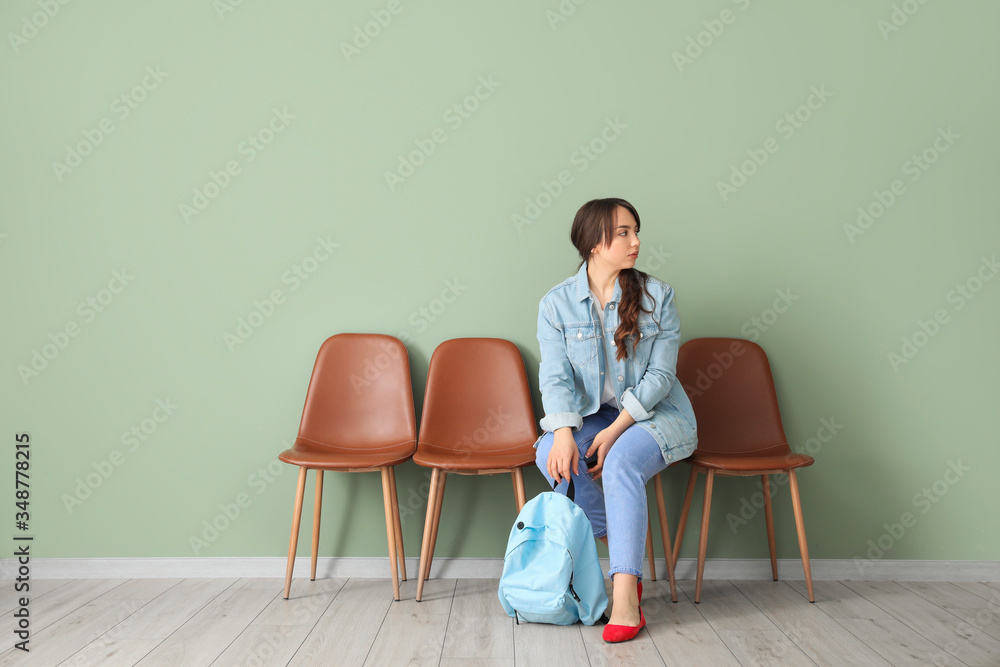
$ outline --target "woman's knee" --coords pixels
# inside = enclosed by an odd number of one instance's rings
[[[647,478],[666,467],[663,459],[661,450],[653,437],[640,427],[634,425],[628,430],[622,434],[606,455],[604,465],[608,472],[614,471],[615,474],[636,475]]]
[[[546,432],[540,440],[536,449],[535,460],[536,466],[544,473],[546,473],[548,457],[552,447],[554,438],[552,432]]]

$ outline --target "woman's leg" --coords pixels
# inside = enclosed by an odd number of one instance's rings
[[[616,441],[606,455],[602,476],[607,519],[609,553],[611,566],[609,572],[614,584],[614,603],[611,622],[618,625],[638,625],[639,619],[636,583],[641,578],[648,523],[646,485],[649,479],[667,467],[660,449],[652,435],[638,425],[631,425]]]
[[[603,538],[607,533],[605,505],[602,489],[586,471],[583,459],[587,450],[591,445],[596,434],[609,425],[617,415],[617,411],[601,408],[597,413],[584,417],[581,429],[573,433],[580,455],[581,466],[585,471],[581,474],[578,470],[572,473],[574,488],[574,500],[585,512],[592,525],[595,538]],[[542,473],[551,488],[553,480],[547,470],[547,462],[554,440],[554,433],[546,432],[540,441],[536,451],[536,465]],[[556,491],[565,495],[568,493],[568,482],[564,481],[557,486]]]

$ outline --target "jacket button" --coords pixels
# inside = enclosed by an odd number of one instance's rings
[[[618,381],[623,381],[623,376],[618,376]]]
[[[524,528],[524,523],[522,522],[518,522],[517,525],[517,529],[519,530],[523,530]]]
[[[611,304],[610,308],[613,309],[615,309],[615,304]]]
[[[578,338],[582,338],[582,332],[578,332]]]

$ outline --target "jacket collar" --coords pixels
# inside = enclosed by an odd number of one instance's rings
[[[577,273],[575,277],[576,285],[576,294],[578,302],[581,302],[590,296],[591,291],[589,287],[589,281],[587,272],[588,262],[584,261]],[[613,295],[610,302],[618,303],[621,299],[621,288],[618,280],[616,278]]]

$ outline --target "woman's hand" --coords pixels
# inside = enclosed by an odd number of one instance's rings
[[[604,461],[608,451],[622,433],[636,422],[626,410],[622,409],[615,421],[596,435],[592,444],[585,454],[585,458],[590,458],[596,453],[598,458],[596,464],[588,470],[595,480],[601,477]]]
[[[597,433],[590,448],[586,451],[586,458],[591,458],[596,451],[597,457],[597,461],[595,465],[587,470],[591,474],[594,480],[601,478],[604,460],[611,447],[620,435],[620,432],[615,429],[614,424]]]
[[[579,452],[571,427],[564,427],[554,430],[554,441],[547,460],[547,471],[557,485],[563,480],[571,479],[572,472],[579,470]]]

